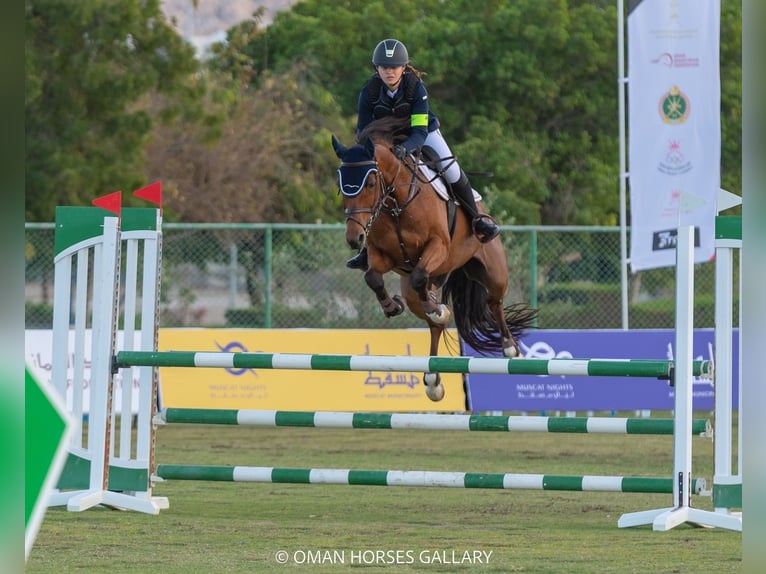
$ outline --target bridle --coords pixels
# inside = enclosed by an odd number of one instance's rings
[[[353,162],[342,162],[340,167],[373,167],[377,183],[375,191],[375,197],[373,202],[369,207],[351,208],[344,208],[346,224],[350,221],[355,223],[362,228],[365,238],[365,242],[370,229],[382,212],[391,216],[394,221],[399,243],[405,263],[414,266],[405,246],[401,230],[400,217],[402,213],[421,191],[421,187],[416,184],[419,180],[417,169],[412,169],[407,166],[412,175],[408,185],[409,189],[407,199],[400,205],[396,197],[395,192],[398,186],[396,182],[404,162],[398,162],[397,172],[391,179],[391,184],[387,183],[380,170],[376,159]],[[365,225],[353,215],[369,212],[370,217]]]

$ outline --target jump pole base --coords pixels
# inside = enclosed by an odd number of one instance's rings
[[[68,511],[79,512],[98,506],[104,506],[124,510],[130,510],[155,515],[159,514],[160,510],[169,509],[169,502],[167,497],[154,497],[144,498],[131,494],[127,494],[106,490],[61,491],[53,494],[49,506],[61,506],[66,505]]]
[[[632,527],[651,524],[654,531],[667,531],[683,523],[688,523],[693,526],[721,528],[736,531],[742,531],[742,524],[741,517],[698,509],[687,506],[659,509],[625,514],[620,517],[617,524],[619,528]]]

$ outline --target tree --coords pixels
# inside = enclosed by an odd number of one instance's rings
[[[74,3],[55,0],[26,0],[26,220],[31,221],[52,221],[56,204],[88,205],[93,197],[119,189],[132,190],[146,183],[142,174],[143,144],[158,119],[147,110],[148,96],[154,93],[173,95],[166,102],[173,103],[161,109],[161,117],[167,119],[183,111],[189,114],[199,113],[194,106],[205,89],[192,76],[198,67],[193,50],[165,21],[157,0],[80,0]]]

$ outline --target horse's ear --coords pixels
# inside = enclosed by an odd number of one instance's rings
[[[367,138],[366,141],[365,146],[365,150],[369,155],[369,157],[374,158],[375,154],[375,146],[371,138]]]
[[[342,159],[344,154],[348,149],[340,143],[334,135],[332,135],[332,144],[336,154],[339,159]]]

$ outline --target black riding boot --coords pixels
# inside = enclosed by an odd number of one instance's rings
[[[454,193],[472,222],[472,227],[475,234],[482,244],[490,241],[499,234],[500,228],[489,215],[479,215],[473,195],[473,190],[465,173],[461,169],[461,175],[459,180],[451,184]]]
[[[358,254],[353,257],[346,262],[346,266],[351,269],[367,270],[368,266],[367,248],[363,247]]]

